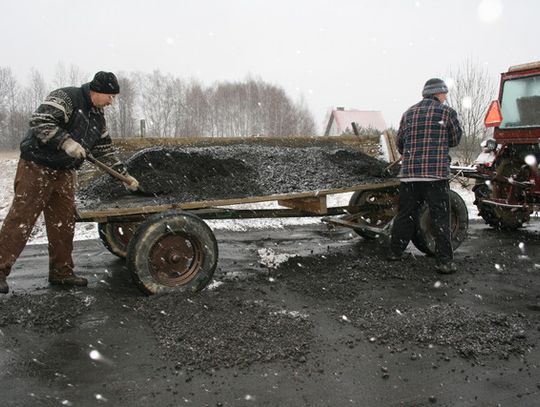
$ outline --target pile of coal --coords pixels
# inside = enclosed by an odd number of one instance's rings
[[[299,147],[280,147],[251,144],[234,144],[236,145],[200,147],[160,146],[143,150],[132,156],[126,163],[129,173],[138,179],[142,188],[147,192],[155,195],[155,204],[238,198],[282,194],[348,187],[359,184],[383,182],[384,168],[389,164],[352,148],[343,147],[330,149],[319,146]],[[106,175],[98,178],[77,193],[82,201],[116,202],[130,195],[120,182]]]
[[[203,295],[189,297],[173,295],[167,295],[143,299],[139,298],[135,307],[137,314],[151,325],[161,350],[160,357],[174,363],[178,370],[192,371],[196,370],[207,371],[214,369],[249,366],[255,363],[265,363],[285,360],[289,364],[305,362],[314,341],[313,324],[307,316],[274,306],[263,300],[254,301],[248,297],[250,290],[238,289],[235,283],[222,292],[207,292]]]
[[[534,322],[523,313],[512,310],[505,312],[504,308],[484,309],[471,305],[465,296],[446,295],[432,289],[432,277],[426,269],[432,269],[434,264],[425,259],[405,261],[397,265],[381,260],[386,248],[378,245],[365,246],[370,243],[364,241],[362,245],[368,248],[355,251],[292,258],[280,264],[272,274],[282,284],[303,296],[311,296],[334,313],[335,317],[341,319],[345,316],[352,327],[356,328],[363,339],[392,352],[398,352],[418,350],[421,354],[430,349],[466,359],[477,360],[489,357],[506,359],[513,355],[518,356],[528,354],[534,345]],[[455,290],[453,283],[449,283],[448,290]],[[415,299],[411,301],[411,291]]]

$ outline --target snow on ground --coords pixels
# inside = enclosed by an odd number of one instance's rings
[[[288,218],[233,220],[210,220],[206,222],[214,230],[225,230],[242,231],[255,229],[282,228],[288,225],[297,225],[319,223],[321,218],[315,217],[307,218]],[[4,219],[8,212],[13,196],[13,184],[18,158],[18,153],[0,153],[0,170],[3,175],[0,179],[0,223]],[[75,240],[98,239],[97,223],[85,222],[76,224]],[[478,217],[476,208],[473,204],[474,196],[469,187],[465,188],[458,183],[452,183],[452,189],[459,193],[466,203],[469,210],[469,218]],[[40,216],[28,244],[42,244],[47,242],[44,221]],[[327,204],[330,207],[347,205],[352,193],[329,195]],[[279,207],[276,202],[265,202],[261,203],[233,206],[237,208],[268,209]],[[268,262],[276,261],[268,258],[268,252],[260,255]]]

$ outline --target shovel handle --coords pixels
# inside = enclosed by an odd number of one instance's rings
[[[129,184],[132,180],[126,176],[122,174],[98,160],[90,153],[88,151],[86,154],[86,159],[90,162],[110,175],[119,180],[125,183]]]
[[[394,161],[387,166],[384,170],[384,172],[387,172],[400,162],[401,162],[402,158],[403,157],[400,157]]]

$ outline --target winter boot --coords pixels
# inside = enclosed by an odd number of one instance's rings
[[[65,270],[50,270],[49,275],[48,281],[51,285],[74,286],[87,286],[88,282],[86,278],[80,277],[74,274],[72,270],[63,271]]]
[[[5,275],[2,273],[0,273],[0,294],[7,294],[9,291],[9,287],[7,283]]]

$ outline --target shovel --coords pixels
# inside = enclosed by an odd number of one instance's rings
[[[386,176],[391,175],[390,172],[391,169],[401,162],[402,158],[400,157],[391,163],[386,167],[384,169],[382,173],[382,176]]]
[[[117,179],[127,184],[131,183],[131,179],[115,170],[97,159],[88,151],[86,153],[86,159],[91,163],[100,169]],[[132,193],[143,196],[150,196],[155,197],[158,193],[151,193],[146,191],[139,185],[137,190],[134,191],[130,190]]]

